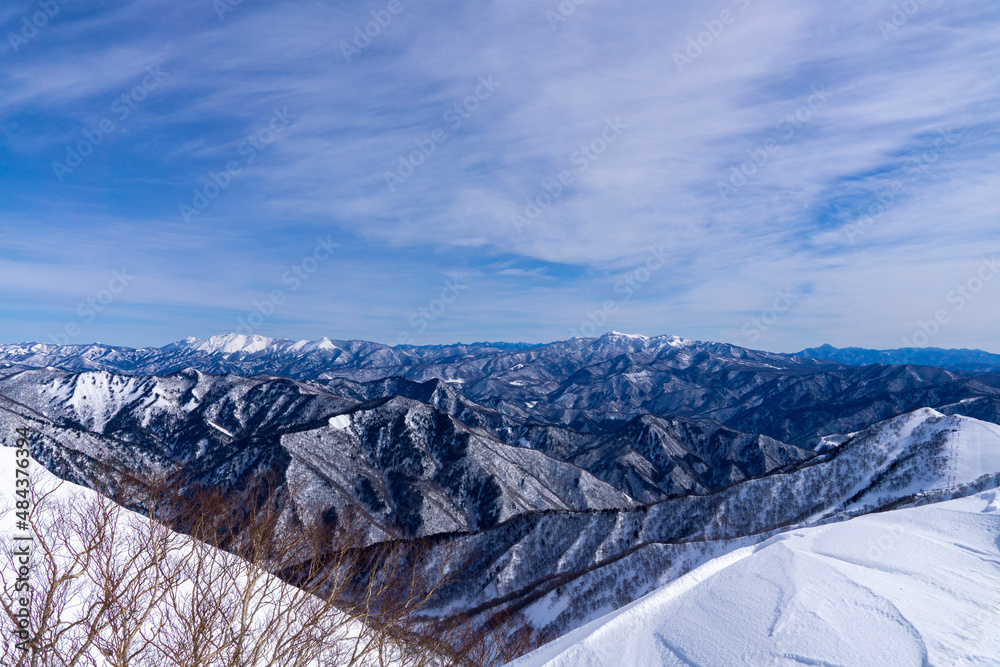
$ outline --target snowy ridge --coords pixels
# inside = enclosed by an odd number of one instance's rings
[[[915,494],[954,489],[974,482],[983,476],[1000,471],[1000,426],[958,415],[947,416],[927,407],[895,419],[857,437],[881,440],[883,450],[882,463],[871,471],[851,492],[851,500],[839,507],[839,511],[883,504],[894,498],[904,498]]]
[[[255,353],[272,347],[274,339],[256,335],[243,335],[233,333],[224,335],[214,336],[208,339],[196,339],[190,338],[185,340],[192,349],[208,353],[234,354],[238,352],[249,353]]]
[[[245,335],[233,333],[211,336],[206,339],[188,338],[183,341],[184,345],[190,350],[194,350],[208,354],[230,355],[241,354],[251,355],[263,352],[278,354],[284,353],[293,354],[303,354],[320,351],[331,352],[343,350],[326,337],[318,341],[278,339],[255,335]]]
[[[1000,621],[1000,492],[991,491],[958,500],[856,518],[842,523],[801,529],[771,539],[755,549],[742,549],[715,560],[625,608],[592,623],[511,664],[520,667],[618,667],[622,665],[753,665],[776,664],[857,665],[995,664],[1000,655],[1000,634],[994,631]]]
[[[616,633],[644,622],[652,605],[663,605],[683,595],[717,573],[754,553],[757,547],[742,547],[709,561],[650,594],[565,635],[557,641],[551,643],[533,653],[530,664],[549,665],[551,660],[558,657],[579,661],[565,664],[591,664],[583,661],[584,657],[578,644],[584,641],[605,643],[615,648],[609,659],[621,659],[614,653],[621,649],[616,643]],[[528,659],[524,659],[511,664],[519,665]]]

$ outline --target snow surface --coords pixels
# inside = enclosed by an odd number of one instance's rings
[[[557,640],[512,664],[521,667],[567,667],[688,665],[1000,665],[1000,492],[993,490],[958,500],[864,516],[843,522],[795,530],[772,538],[756,547],[740,549],[713,560],[668,585]]]
[[[348,430],[351,425],[351,420],[349,415],[345,414],[341,414],[330,418],[328,424],[333,428],[341,430]]]

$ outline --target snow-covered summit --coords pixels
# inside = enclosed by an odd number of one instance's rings
[[[692,344],[692,341],[676,335],[663,335],[651,337],[640,334],[632,334],[615,331],[611,331],[597,338],[598,341],[635,341],[647,344],[655,343],[656,344],[663,343],[675,347],[684,347]]]
[[[600,337],[603,338],[624,338],[628,339],[649,340],[647,336],[640,334],[629,334],[616,331],[611,331]]]
[[[197,352],[209,355],[250,355],[264,353],[279,355],[305,355],[316,352],[332,352],[343,351],[343,347],[325,336],[318,341],[272,338],[255,334],[246,335],[235,333],[226,333],[203,339],[190,337],[161,349],[177,352]]]
[[[259,352],[266,349],[274,344],[275,339],[257,335],[245,335],[234,333],[213,336],[207,339],[201,339],[189,338],[185,341],[190,348],[203,352],[211,354],[217,353],[230,354],[241,352],[249,354]]]

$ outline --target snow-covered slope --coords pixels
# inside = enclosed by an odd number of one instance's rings
[[[31,630],[51,643],[41,664],[62,664],[55,655],[71,664],[107,667],[120,664],[159,665],[193,662],[186,644],[167,660],[158,652],[170,647],[172,632],[189,642],[193,631],[217,653],[211,664],[240,664],[249,667],[268,667],[275,664],[322,665],[347,663],[336,659],[356,653],[358,667],[402,667],[413,663],[391,640],[376,650],[368,644],[376,635],[334,607],[234,555],[152,523],[148,518],[104,500],[93,490],[58,479],[34,460],[30,460],[34,541],[29,569],[34,598]],[[15,485],[16,453],[14,447],[0,447],[0,486],[6,497],[0,497],[0,582],[5,602],[9,604],[21,563],[13,553],[14,536],[26,534],[17,528]],[[27,654],[18,647],[7,616],[0,616],[0,665],[29,665]],[[191,620],[213,621],[189,612],[195,604],[211,605],[224,616],[215,626],[192,629]],[[302,619],[324,636],[324,644],[303,642]],[[49,602],[48,626],[39,628],[42,600]],[[315,649],[311,655],[294,655],[295,647],[305,645]],[[139,629],[142,637],[123,644],[121,637]],[[126,646],[131,655],[127,664],[115,652]],[[53,567],[57,569],[62,583],[51,588]],[[223,631],[231,633],[228,641],[217,641]],[[114,586],[119,581],[130,590],[126,592]],[[109,596],[104,588],[111,585],[115,595]],[[238,618],[240,611],[249,612],[249,617]],[[84,557],[86,544],[92,558]],[[92,521],[102,519],[99,530]],[[83,655],[70,658],[78,649]]]
[[[994,490],[947,502],[865,516],[835,524],[799,529],[773,538],[755,548],[744,548],[712,561],[630,605],[569,634],[512,664],[522,667],[607,667],[674,665],[1000,665],[1000,492]]]
[[[839,506],[832,506],[826,515],[846,510],[855,512],[866,507],[886,507],[895,499],[952,489],[972,483],[984,475],[1000,472],[1000,426],[959,415],[946,416],[932,409],[925,408],[876,425],[841,446],[850,450],[853,460],[868,462],[870,467],[866,475],[851,490],[852,496]]]

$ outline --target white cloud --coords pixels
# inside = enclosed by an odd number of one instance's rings
[[[351,290],[386,313],[350,305],[350,325],[328,310],[321,292],[302,298],[309,328],[321,317],[364,337],[393,336],[392,318],[404,320],[447,265],[484,266],[499,257],[577,267],[571,278],[537,268],[504,268],[479,288],[504,317],[456,306],[456,321],[439,336],[520,338],[514,324],[556,339],[613,289],[616,275],[638,264],[651,246],[666,245],[672,259],[641,298],[623,308],[614,328],[742,340],[744,319],[787,285],[811,285],[810,298],[768,333],[774,346],[799,347],[823,341],[892,346],[934,299],[977,255],[993,251],[996,215],[998,92],[997,7],[982,0],[927,2],[897,30],[885,35],[878,22],[892,20],[893,3],[806,4],[785,0],[721,2],[708,6],[634,5],[591,0],[553,29],[543,12],[556,7],[526,1],[411,4],[349,64],[340,49],[378,4],[314,3],[242,4],[225,19],[151,0],[133,8],[55,24],[1,76],[0,125],[17,158],[41,170],[145,65],[160,62],[172,74],[160,97],[144,106],[131,134],[114,137],[66,189],[40,173],[17,213],[50,230],[75,217],[90,250],[51,240],[52,291],[66,290],[79,264],[100,275],[112,257],[128,249],[157,279],[146,300],[240,309],[257,289],[244,266],[279,266],[318,230],[346,235],[365,247]],[[237,153],[239,142],[285,105],[296,120],[189,229],[177,227],[176,205]],[[966,138],[945,150],[853,243],[845,230],[873,198],[907,175],[908,159],[925,153],[938,131],[951,127]],[[510,217],[567,169],[575,178],[533,224],[519,232]],[[447,136],[393,193],[384,176],[437,129]],[[983,316],[957,321],[938,341],[997,347]],[[573,157],[617,117],[628,127],[581,173]],[[721,199],[718,186],[771,141],[777,147],[743,184]],[[491,75],[500,85],[454,128],[447,114]],[[674,54],[686,52],[689,36],[705,46],[679,73]],[[118,190],[145,204],[104,207]],[[404,295],[388,285],[415,277],[421,288]],[[723,9],[734,19],[709,40]],[[118,236],[93,231],[99,223],[123,230]],[[544,289],[525,289],[529,277],[544,278]],[[385,283],[364,262],[393,277]]]

